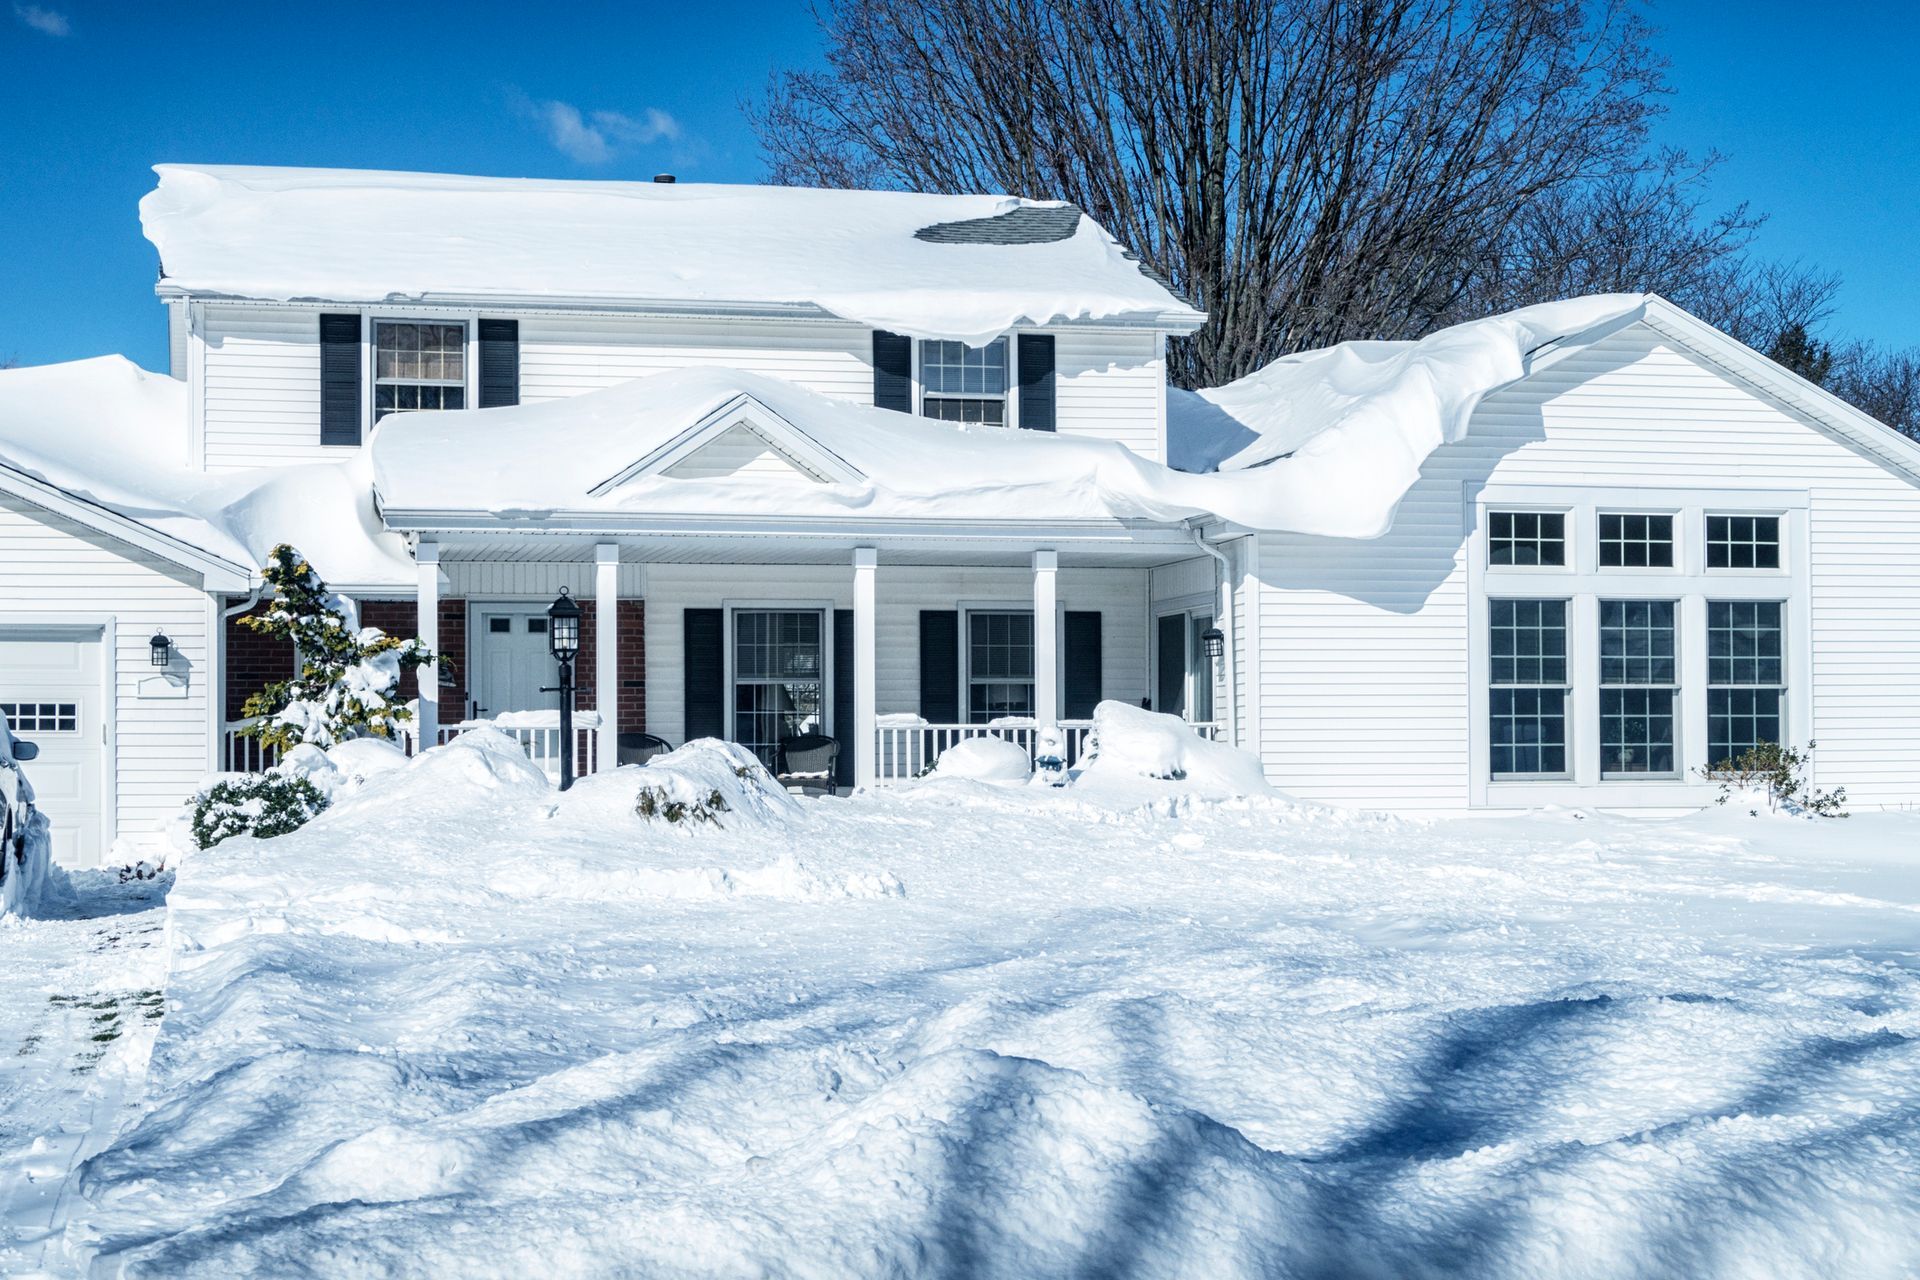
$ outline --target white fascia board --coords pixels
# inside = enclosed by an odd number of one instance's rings
[[[644,475],[664,471],[726,432],[737,423],[745,422],[772,445],[831,482],[859,484],[867,477],[828,447],[748,393],[740,393],[718,406],[672,439],[588,490],[589,496],[600,497]]]
[[[168,562],[201,575],[203,589],[213,593],[251,590],[253,575],[249,567],[243,566],[152,528],[90,500],[38,479],[0,462],[0,488],[94,530],[155,555]]]
[[[1073,541],[1128,542],[1193,549],[1183,525],[1146,521],[1094,519],[1065,521],[926,520],[902,517],[853,520],[815,520],[775,517],[669,515],[596,511],[504,513],[480,511],[388,509],[382,515],[389,529],[426,535],[491,534],[641,534],[660,537],[833,538]]]

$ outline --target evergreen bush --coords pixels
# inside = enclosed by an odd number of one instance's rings
[[[192,834],[197,847],[204,850],[234,835],[249,835],[261,839],[287,834],[301,827],[328,806],[329,800],[313,782],[304,777],[271,772],[224,779],[198,792],[192,801]]]

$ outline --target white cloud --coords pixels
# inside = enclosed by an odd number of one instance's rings
[[[584,111],[572,104],[558,100],[526,103],[533,117],[540,123],[552,144],[564,154],[581,163],[592,165],[604,164],[632,148],[657,141],[678,139],[682,131],[672,115],[651,107],[637,116],[606,110]]]
[[[13,6],[14,15],[28,27],[52,37],[63,37],[71,34],[71,23],[65,14],[35,5],[16,2]]]

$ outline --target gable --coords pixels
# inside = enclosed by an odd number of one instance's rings
[[[660,474],[677,479],[714,479],[745,475],[774,479],[804,480],[815,483],[826,483],[828,478],[745,421],[730,425],[718,435],[662,470]]]

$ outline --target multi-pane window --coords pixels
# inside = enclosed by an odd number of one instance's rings
[[[1778,601],[1709,601],[1708,606],[1708,755],[1713,765],[1734,759],[1762,742],[1780,743],[1782,739],[1782,705],[1784,697],[1782,606]]]
[[[1490,600],[1490,765],[1495,777],[1564,777],[1568,767],[1566,745],[1568,663],[1567,659],[1566,600]]]
[[[393,411],[463,409],[466,383],[465,327],[462,323],[376,322],[375,327],[374,417],[376,421]]]
[[[1490,566],[1559,566],[1566,564],[1565,513],[1514,511],[1494,511],[1488,513],[1488,556]]]
[[[1002,717],[1034,715],[1034,621],[1031,612],[973,612],[968,615],[968,722],[985,723]]]
[[[954,341],[921,341],[920,348],[923,416],[951,421],[1005,425],[1007,419],[1008,347],[1004,337],[979,348]]]
[[[1599,564],[1603,567],[1646,568],[1668,568],[1673,566],[1673,518],[1671,514],[1601,513],[1598,518],[1598,538]]]
[[[1709,569],[1777,569],[1780,565],[1780,519],[1776,516],[1710,515],[1706,519],[1706,564]]]
[[[67,732],[78,732],[78,705],[73,703],[0,703],[0,712],[16,734]]]
[[[1678,680],[1675,641],[1675,605],[1672,601],[1602,600],[1600,606],[1600,696],[1601,768],[1603,777],[1626,775],[1677,775],[1675,760],[1675,709]]]
[[[739,610],[734,613],[734,733],[739,744],[754,752],[769,769],[777,769],[780,746],[784,739],[821,731],[823,699],[823,614],[815,610]]]

